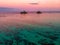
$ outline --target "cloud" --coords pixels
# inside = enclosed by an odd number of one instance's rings
[[[38,5],[40,3],[30,3],[28,4],[34,5]]]

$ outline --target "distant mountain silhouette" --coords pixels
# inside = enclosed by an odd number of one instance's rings
[[[0,7],[0,12],[19,12],[19,10],[15,8],[12,8]]]
[[[24,11],[24,10],[28,12],[31,12],[36,13],[34,12],[39,13],[44,12],[51,13],[60,13],[60,10],[58,9],[54,10],[56,9],[51,10],[53,9],[46,8],[48,9],[44,8],[42,8],[38,9],[40,8],[36,9],[34,8],[30,9],[26,8],[28,9],[20,8],[14,8],[4,7],[0,7],[0,12],[18,12],[19,13]],[[30,3],[33,4],[38,4],[36,3]],[[38,10],[42,11],[40,12]],[[37,11],[38,11],[39,12],[35,12]],[[32,11],[32,9],[33,9],[33,10]]]

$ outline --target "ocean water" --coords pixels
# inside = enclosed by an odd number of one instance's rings
[[[0,45],[60,45],[60,13],[48,13],[36,14],[34,13],[32,14],[33,13],[29,14],[31,13],[27,14],[5,14],[7,13],[3,14],[1,12],[0,17]]]

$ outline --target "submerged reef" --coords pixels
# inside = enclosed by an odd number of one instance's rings
[[[55,29],[55,30],[52,28],[48,26],[39,26],[41,27],[37,26],[26,26],[20,27],[16,27],[12,26],[14,27],[9,27],[4,29],[0,29],[0,45],[59,45],[60,43],[59,42],[60,38],[59,35],[60,37],[60,32]],[[4,31],[3,32],[3,30],[4,30]]]

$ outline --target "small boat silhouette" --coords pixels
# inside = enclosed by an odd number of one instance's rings
[[[19,13],[23,14],[27,14],[27,12],[25,11],[23,11]]]
[[[43,13],[40,11],[35,12],[38,14],[39,14]]]

